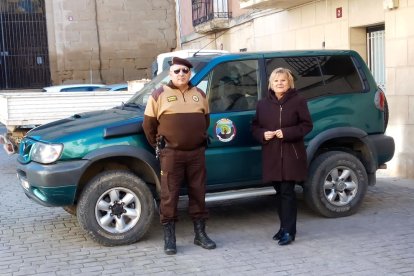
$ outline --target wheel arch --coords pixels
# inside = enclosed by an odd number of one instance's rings
[[[86,155],[83,159],[88,159],[90,162],[89,166],[87,167],[80,178],[75,198],[75,205],[86,184],[95,176],[102,171],[115,170],[127,170],[132,172],[141,178],[145,183],[150,184],[149,187],[152,191],[155,198],[160,190],[160,186],[159,173],[160,169],[159,164],[154,155],[144,149],[125,145],[119,145],[102,148],[94,151]]]
[[[347,152],[352,154],[360,160],[364,166],[368,174],[375,174],[378,167],[376,155],[377,157],[376,149],[371,143],[366,132],[360,129],[351,127],[337,127],[339,128],[334,128],[321,132],[310,141],[307,147],[307,155],[308,165],[320,154],[328,151],[335,150]]]

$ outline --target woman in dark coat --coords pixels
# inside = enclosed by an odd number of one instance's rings
[[[263,178],[264,182],[272,182],[276,190],[276,197],[278,213],[280,221],[280,230],[274,235],[273,239],[279,241],[278,245],[286,245],[295,240],[297,211],[296,200],[296,195],[294,189],[296,183],[306,180],[307,174],[307,157],[304,142],[304,136],[312,130],[313,125],[306,101],[294,88],[294,82],[292,73],[288,69],[282,68],[277,68],[271,74],[269,81],[269,95],[258,102],[256,110],[256,115],[252,123],[252,129],[254,137],[262,144]]]

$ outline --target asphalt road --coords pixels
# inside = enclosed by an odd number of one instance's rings
[[[0,150],[0,275],[107,275],[111,274],[132,275],[173,275],[177,274],[198,275],[414,275],[414,180],[380,177],[376,186],[369,187],[365,200],[357,214],[340,219],[326,219],[315,214],[308,209],[303,201],[299,199],[298,230],[296,240],[292,245],[281,247],[271,239],[278,226],[273,195],[222,202],[209,203],[211,218],[208,223],[207,232],[217,243],[217,249],[208,251],[194,245],[192,224],[186,213],[185,202],[181,202],[180,220],[177,226],[178,255],[168,256],[163,253],[162,230],[157,218],[153,221],[149,233],[138,243],[126,246],[104,247],[92,241],[80,228],[75,217],[70,215],[60,208],[50,208],[37,205],[25,196],[15,174],[16,156],[8,156]],[[0,125],[0,133],[5,130]]]

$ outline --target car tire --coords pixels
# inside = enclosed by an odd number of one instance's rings
[[[90,235],[92,239],[101,244],[107,246],[113,246],[124,245],[134,243],[141,239],[148,230],[153,219],[154,213],[154,201],[153,196],[149,188],[145,182],[131,172],[116,170],[102,173],[98,175],[89,182],[82,193],[78,202],[77,211],[77,216],[80,226]]]
[[[77,206],[75,205],[67,205],[69,206],[64,206],[62,207],[65,211],[71,215],[76,216],[76,214]]]
[[[366,193],[368,183],[368,179],[366,171],[360,160],[353,155],[349,153],[338,151],[331,151],[319,155],[311,164],[309,170],[309,177],[304,186],[304,197],[307,204],[312,209],[323,216],[331,218],[342,217],[351,215],[355,213],[360,205]]]

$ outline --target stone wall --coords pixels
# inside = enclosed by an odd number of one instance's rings
[[[408,0],[400,0],[398,8],[386,11],[385,15],[386,53],[386,92],[388,101],[390,108],[390,124],[387,132],[394,137],[396,144],[396,151],[394,159],[390,164],[389,169],[396,175],[405,177],[414,178],[414,83],[414,29],[412,28],[414,21],[414,1]]]
[[[45,0],[46,6],[47,25],[51,75],[53,84],[70,83],[115,83],[150,77],[150,65],[159,53],[168,52],[176,47],[176,31],[175,0],[70,0]]]

